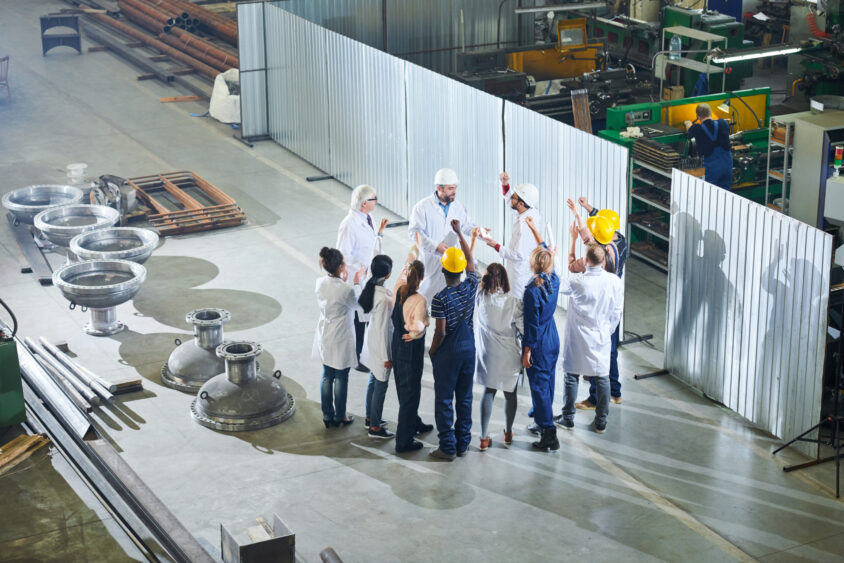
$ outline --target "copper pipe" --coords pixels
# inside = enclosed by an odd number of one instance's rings
[[[238,46],[238,36],[237,23],[205,8],[184,0],[161,0],[175,6],[188,12],[194,17],[199,19],[201,23],[220,37],[232,44]]]
[[[119,0],[118,5],[120,9],[120,13],[127,19],[156,34],[162,31],[166,24],[158,21],[144,13],[126,4],[123,0]]]
[[[191,45],[207,55],[216,59],[224,64],[234,67],[239,67],[239,61],[238,57],[216,47],[212,44],[202,39],[190,32],[186,30],[175,28],[171,28],[170,33],[182,40],[182,43],[187,46]]]
[[[150,6],[138,0],[118,0],[118,6],[122,10],[127,7],[141,13],[150,18],[162,24],[175,25],[175,18],[171,15],[156,10]]]
[[[89,14],[89,16],[109,26],[119,30],[145,44],[187,65],[213,80],[220,73],[217,70],[176,49],[157,39],[150,36],[143,32],[103,14]]]
[[[200,49],[191,45],[187,45],[181,40],[169,34],[162,33],[157,37],[162,41],[190,55],[200,61],[222,72],[233,68],[231,65],[225,64],[217,59],[205,53]]]

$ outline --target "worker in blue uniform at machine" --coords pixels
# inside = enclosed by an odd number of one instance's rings
[[[436,320],[436,328],[429,352],[433,367],[435,398],[435,419],[439,437],[439,447],[430,454],[434,457],[450,461],[456,457],[465,455],[471,439],[472,386],[475,368],[475,343],[473,327],[473,318],[478,282],[471,250],[460,229],[459,220],[451,220],[451,226],[459,240],[461,248],[449,247],[443,255],[441,261],[446,287],[434,296],[431,306],[431,317]],[[460,281],[465,269],[465,279]],[[453,415],[456,409],[456,421]]]
[[[729,190],[732,182],[732,168],[733,164],[730,143],[730,125],[725,119],[712,120],[711,109],[707,103],[700,103],[696,109],[698,123],[684,121],[689,137],[695,140],[698,153],[703,157],[705,170],[705,180],[710,183]]]

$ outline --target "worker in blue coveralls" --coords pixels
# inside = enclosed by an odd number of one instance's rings
[[[471,250],[460,229],[460,222],[452,219],[451,226],[458,237],[461,248],[448,247],[440,260],[447,286],[434,296],[431,305],[431,317],[436,320],[436,327],[429,353],[433,364],[435,399],[435,420],[439,438],[439,447],[430,453],[433,457],[449,461],[454,460],[455,456],[464,456],[470,444],[471,430],[472,390],[475,366],[475,343],[473,327],[473,318],[478,282]],[[465,269],[466,279],[460,280]]]
[[[696,114],[700,123],[693,124],[689,121],[685,122],[688,135],[695,140],[698,152],[704,158],[705,180],[710,183],[725,189],[729,190],[732,183],[732,169],[733,165],[730,141],[730,124],[723,119],[712,120],[711,109],[707,103],[701,103],[696,108]]]
[[[554,256],[544,244],[533,250],[530,256],[530,265],[535,277],[526,286],[523,299],[524,309],[524,327],[522,365],[527,371],[534,408],[534,420],[541,430],[540,440],[532,443],[534,448],[556,450],[560,447],[553,418],[553,403],[556,367],[559,354],[560,344],[554,316],[557,304],[560,281],[554,270]]]

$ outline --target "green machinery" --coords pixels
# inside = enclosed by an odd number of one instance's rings
[[[589,17],[587,23],[590,38],[604,39],[608,51],[612,56],[650,70],[655,56],[659,50],[668,49],[668,45],[662,46],[662,27],[680,26],[707,32],[716,35],[727,38],[726,48],[731,50],[752,47],[754,42],[744,39],[744,26],[731,16],[719,14],[703,14],[698,11],[677,7],[670,6],[663,8],[661,25],[657,22],[648,23],[630,19],[622,16],[611,20],[603,17]],[[741,80],[752,75],[753,66],[751,60],[729,64],[726,76],[725,91],[741,89]],[[675,68],[672,73],[681,73],[680,82],[684,87],[685,95],[691,95],[700,73]],[[696,50],[706,47],[693,39],[683,36],[683,50]],[[705,53],[688,54],[688,58],[703,60]],[[710,91],[721,91],[720,76],[718,82],[710,87]],[[676,74],[671,83],[677,84]],[[667,33],[666,42],[671,38]]]
[[[15,340],[0,340],[0,428],[6,427],[23,422],[26,418],[25,411],[20,369]]]
[[[695,109],[699,103],[708,103],[713,111],[713,117],[726,119],[732,123],[733,157],[733,192],[761,204],[765,203],[768,156],[768,125],[770,117],[770,87],[659,102],[635,104],[607,109],[607,129],[597,132],[600,137],[630,148],[628,216],[628,233],[632,254],[662,269],[667,269],[671,172],[637,160],[632,153],[635,140],[621,135],[629,126],[638,126],[647,139],[670,145],[681,157],[680,168],[699,176],[703,175],[702,163],[689,156],[690,144],[683,125],[685,120],[695,120]],[[769,194],[777,194],[781,187],[769,187]],[[772,153],[771,159],[782,158],[782,154]]]

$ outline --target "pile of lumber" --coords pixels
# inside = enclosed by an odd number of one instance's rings
[[[50,443],[50,441],[45,435],[20,435],[10,441],[0,448],[0,476],[29,457],[40,448]]]

